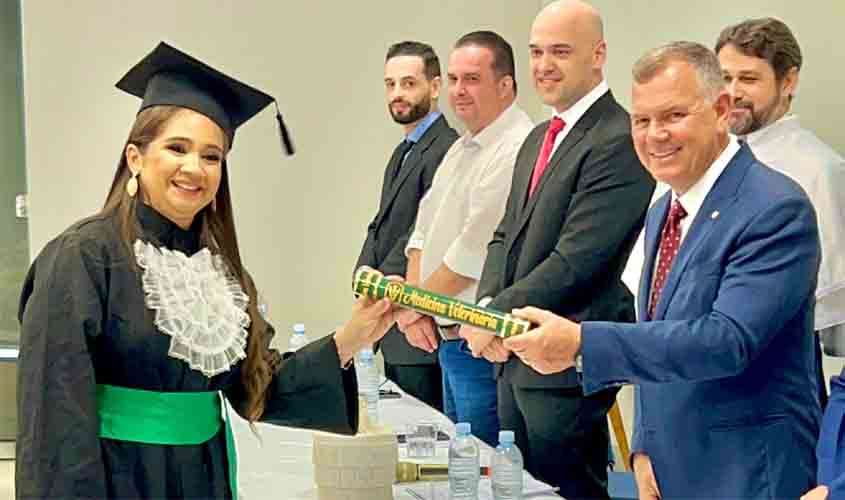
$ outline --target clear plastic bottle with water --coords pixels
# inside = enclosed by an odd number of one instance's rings
[[[492,488],[494,500],[518,500],[522,499],[523,483],[523,472],[524,464],[522,454],[514,442],[514,431],[501,430],[499,434],[499,444],[496,448],[492,460]]]
[[[379,375],[375,362],[373,350],[368,347],[360,350],[356,367],[358,382],[358,389],[359,395],[366,401],[367,414],[371,424],[377,424],[379,420],[379,412],[378,408],[379,398]]]
[[[470,423],[462,422],[456,425],[456,435],[451,441],[449,449],[449,462],[448,466],[449,486],[449,500],[478,500],[478,487],[480,476],[480,454],[478,444],[472,436]]]
[[[288,353],[292,353],[303,347],[308,344],[308,339],[305,332],[305,325],[302,323],[298,323],[293,325],[293,330],[289,342]]]

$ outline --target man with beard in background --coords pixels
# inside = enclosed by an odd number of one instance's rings
[[[733,100],[734,108],[729,117],[731,131],[749,145],[754,155],[765,164],[793,178],[808,194],[817,213],[822,252],[816,295],[814,326],[828,354],[845,356],[845,259],[842,252],[845,237],[845,159],[810,131],[801,126],[798,116],[790,111],[797,89],[803,58],[799,44],[789,27],[774,17],[747,20],[724,29],[718,39],[715,46],[727,88]],[[822,408],[826,405],[827,395],[823,374],[821,350],[817,341],[817,377]]]
[[[391,45],[386,56],[384,82],[389,111],[394,121],[402,126],[406,135],[393,151],[385,170],[379,210],[368,227],[367,235],[355,268],[366,265],[387,274],[404,276],[407,265],[405,250],[421,199],[431,185],[436,170],[446,152],[458,137],[438,109],[438,99],[441,88],[441,73],[438,57],[429,45],[412,40]],[[442,410],[441,374],[436,355],[412,347],[401,332],[395,327],[385,335],[379,346],[384,356],[385,375],[405,391],[436,409]],[[434,321],[428,318],[413,325],[419,334],[428,336],[436,333]]]

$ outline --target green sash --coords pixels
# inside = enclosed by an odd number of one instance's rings
[[[197,445],[207,442],[219,432],[221,425],[225,427],[227,456],[229,464],[229,481],[233,499],[237,500],[237,458],[233,435],[227,413],[221,406],[222,395],[215,391],[203,392],[162,392],[141,390],[102,384],[97,384],[97,408],[99,419],[99,437],[109,439],[163,445]]]

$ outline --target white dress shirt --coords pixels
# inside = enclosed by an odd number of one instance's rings
[[[487,252],[487,246],[504,213],[511,185],[516,156],[522,143],[533,128],[533,124],[527,114],[514,103],[490,124],[474,136],[467,132],[453,144],[444,157],[434,177],[432,185],[420,203],[414,229],[406,249],[406,254],[412,249],[421,249],[420,278],[423,283],[443,262],[453,272],[477,281],[455,297],[473,303]]]
[[[599,84],[569,108],[563,112],[555,112],[554,116],[563,120],[565,126],[556,136],[554,145],[549,158],[551,158],[556,150],[566,137],[568,133],[577,122],[599,98],[609,91],[608,83],[603,79]]]
[[[729,163],[740,149],[739,143],[735,137],[731,136],[727,146],[699,179],[682,195],[672,192],[672,202],[678,200],[688,215],[680,221],[680,241],[678,252],[683,248],[683,242],[698,214],[702,205],[710,191]],[[655,263],[660,262],[660,248],[655,258]],[[652,276],[652,283],[657,269],[655,264]],[[644,255],[644,242],[641,249]],[[712,214],[704,214],[706,218]]]
[[[729,163],[740,149],[738,142],[735,137],[730,137],[728,144],[707,170],[683,195],[679,195],[673,191],[672,195],[673,201],[678,200],[688,214],[681,222],[681,245],[678,250],[682,249],[683,241],[707,196],[718,179]],[[705,214],[709,218],[712,214]]]
[[[640,232],[627,261],[621,277],[622,282],[625,284],[634,297],[635,303],[635,310],[639,311],[638,300],[639,284],[645,262],[644,229]],[[671,188],[666,184],[657,180],[649,207],[649,211],[654,204]]]
[[[817,212],[822,251],[822,256],[816,295],[815,330],[827,330],[838,325],[839,337],[845,336],[845,243],[845,159],[811,132],[801,127],[797,115],[788,114],[774,123],[746,136],[746,140],[755,156],[763,163],[793,178],[807,193]],[[824,339],[826,347],[830,347],[832,339]],[[845,346],[845,339],[839,338],[838,342]]]

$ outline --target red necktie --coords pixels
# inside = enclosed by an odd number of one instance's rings
[[[529,197],[533,194],[540,181],[541,177],[547,165],[557,137],[558,133],[564,129],[565,123],[562,119],[556,116],[551,121],[545,135],[540,152],[534,167],[531,179],[529,193]]]
[[[650,299],[648,313],[650,319],[653,319],[657,304],[664,285],[680,245],[681,229],[680,223],[682,219],[686,217],[687,212],[676,198],[672,204],[665,224],[662,231],[659,252],[659,259],[651,289]]]

